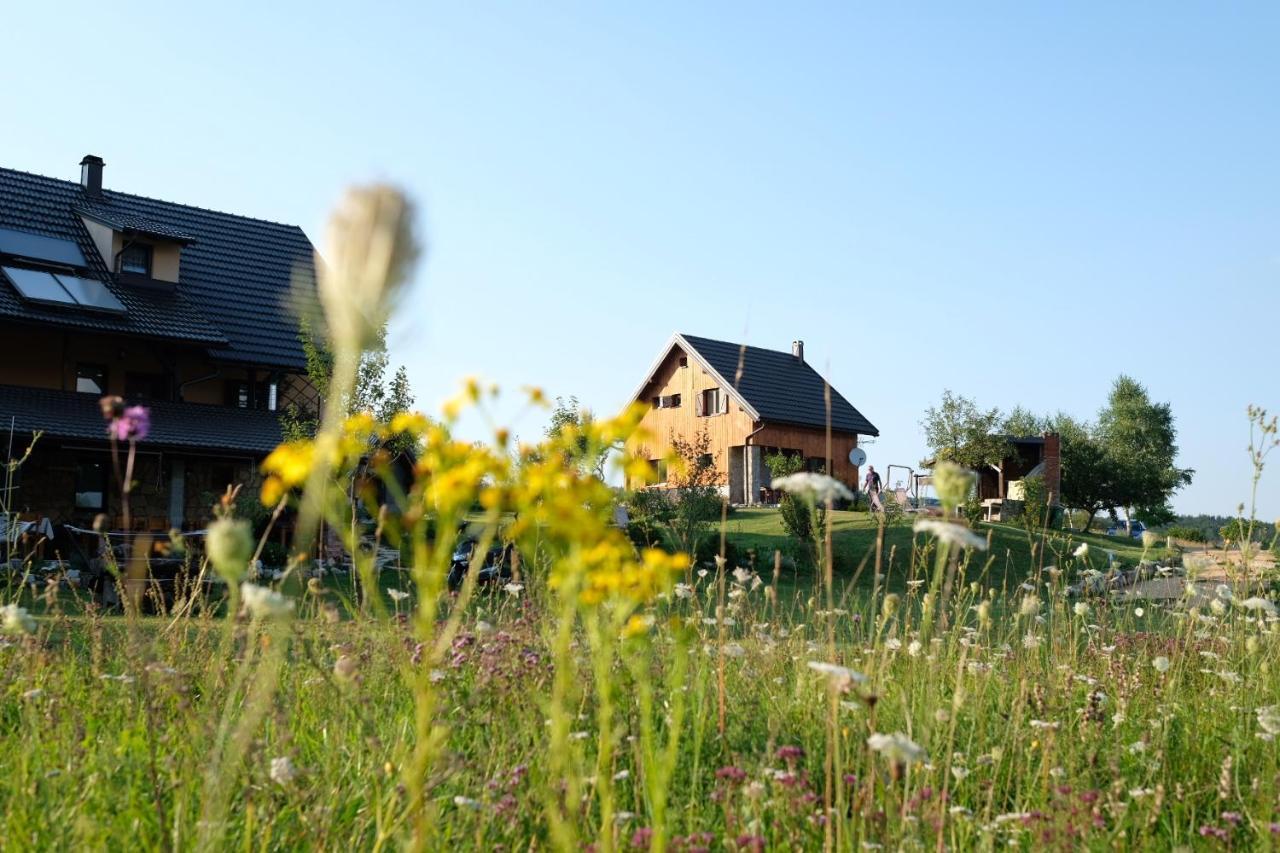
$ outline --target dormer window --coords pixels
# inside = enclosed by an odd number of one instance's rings
[[[152,267],[152,246],[136,243],[131,243],[123,248],[120,254],[120,272],[127,274],[150,278]]]

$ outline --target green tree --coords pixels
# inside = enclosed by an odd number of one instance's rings
[[[544,433],[548,439],[560,439],[570,433],[576,436],[571,443],[573,450],[565,453],[565,464],[603,479],[606,462],[614,447],[593,448],[588,439],[588,428],[594,420],[592,412],[581,405],[576,395],[566,399],[558,396]]]
[[[355,386],[344,402],[344,408],[347,414],[369,411],[382,421],[389,421],[397,414],[411,410],[414,400],[405,368],[401,365],[391,379],[387,378],[389,359],[385,344],[386,330],[383,326],[372,346],[361,356]],[[334,365],[334,357],[323,336],[317,333],[308,320],[300,321],[299,336],[306,363],[306,376],[316,395],[312,405],[291,402],[284,407],[280,414],[283,436],[288,441],[315,437],[325,400],[329,394]],[[390,448],[399,451],[411,450],[412,439],[407,436],[398,436],[387,442]]]
[[[703,543],[709,539],[712,526],[721,516],[724,500],[719,488],[723,479],[716,465],[709,432],[704,429],[688,440],[672,432],[669,441],[680,462],[668,471],[668,482],[673,488],[674,513],[669,526],[675,546],[692,555],[697,555]]]
[[[1121,374],[1114,383],[1106,405],[1099,414],[1097,437],[1111,468],[1111,491],[1108,509],[1124,508],[1129,516],[1150,525],[1166,523],[1175,517],[1168,503],[1175,492],[1191,482],[1194,471],[1177,467],[1176,427],[1169,403],[1152,403],[1145,387],[1130,377]]]
[[[1051,419],[1042,417],[1019,405],[1014,407],[1004,418],[1002,428],[1003,433],[1011,437],[1024,437],[1040,435],[1049,429],[1048,424]]]
[[[945,389],[940,405],[928,409],[921,423],[927,444],[933,453],[933,462],[950,461],[973,470],[999,466],[1010,450],[1003,428],[1004,424],[999,409],[982,410],[972,400]]]

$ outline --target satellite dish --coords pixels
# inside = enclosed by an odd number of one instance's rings
[[[850,464],[858,468],[866,462],[866,452],[860,448],[856,447],[850,450],[848,457]]]

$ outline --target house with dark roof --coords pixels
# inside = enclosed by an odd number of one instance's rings
[[[81,160],[80,181],[66,181],[0,167],[0,446],[8,458],[20,457],[38,432],[32,454],[0,492],[0,511],[87,527],[99,513],[118,525],[121,507],[98,399],[111,394],[151,408],[151,432],[138,449],[130,507],[137,524],[157,529],[202,527],[214,501],[229,485],[253,483],[258,463],[282,439],[278,413],[291,400],[315,407],[295,309],[315,305],[314,247],[300,228],[121,192],[104,186],[103,159],[90,155]]]
[[[805,360],[803,341],[795,341],[789,353],[684,334],[675,334],[664,346],[630,399],[649,406],[641,424],[647,445],[633,448],[657,462],[671,449],[673,436],[688,441],[704,433],[709,437],[709,451],[731,504],[757,504],[770,498],[770,477],[763,458],[772,452],[801,456],[808,470],[824,470],[853,489],[859,484],[859,470],[851,454],[858,446],[859,436],[878,436],[878,429]]]

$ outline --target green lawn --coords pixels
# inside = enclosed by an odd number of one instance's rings
[[[985,584],[1000,587],[1023,580],[1030,567],[1055,565],[1083,542],[1089,543],[1091,566],[1104,569],[1108,563],[1106,552],[1115,552],[1117,562],[1132,566],[1142,558],[1143,548],[1136,540],[1067,531],[1049,531],[1046,535],[1031,537],[1024,530],[1009,524],[980,524],[978,530],[990,534],[991,548],[987,553],[970,559],[969,577],[986,576]],[[758,566],[767,574],[777,551],[784,555],[783,579],[801,579],[786,556],[792,551],[778,511],[769,507],[734,510],[725,523],[725,538],[736,548],[739,561],[744,561],[753,548]],[[858,585],[871,587],[876,563],[876,545],[879,528],[877,520],[868,513],[839,511],[832,513],[832,541],[835,575],[847,583],[857,577]],[[909,577],[913,543],[912,518],[885,528],[881,554],[881,570],[890,589],[901,589]]]

